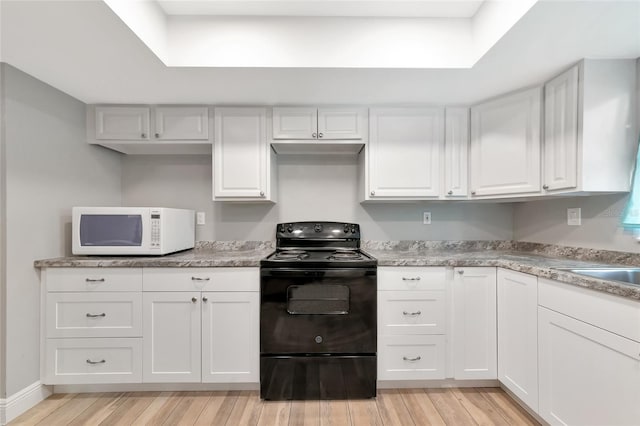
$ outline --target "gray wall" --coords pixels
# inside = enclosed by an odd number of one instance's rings
[[[520,203],[514,206],[514,239],[521,241],[555,244],[570,246],[633,252],[640,253],[640,245],[631,232],[623,230],[620,226],[621,215],[628,199],[628,194],[600,195],[588,197],[577,197],[554,200],[545,200]],[[581,208],[582,226],[567,226],[567,208]]]
[[[6,167],[5,160],[4,103],[4,67],[0,65],[0,398],[6,398],[5,373],[5,360],[6,342],[5,338],[6,328],[6,314],[5,299],[6,284],[5,254],[6,250],[5,241],[6,226],[5,215],[5,177]]]
[[[463,239],[512,239],[512,204],[429,203],[383,204],[359,204],[357,157],[352,155],[340,156],[308,156],[278,156],[278,202],[274,204],[212,202],[211,156],[125,156],[123,163],[123,205],[156,205],[191,208],[207,213],[207,225],[197,227],[197,240],[270,240],[274,238],[275,224],[279,222],[305,220],[332,220],[361,223],[364,239],[375,240],[417,239],[422,240]],[[433,225],[427,226],[422,224],[422,211],[431,211]]]
[[[6,177],[6,254],[6,386],[5,393],[9,396],[39,380],[39,336],[40,294],[39,271],[33,267],[33,260],[70,254],[70,215],[72,205],[119,205],[121,201],[121,155],[109,150],[87,144],[85,132],[85,108],[84,104],[8,65],[2,63],[4,78],[4,115]]]

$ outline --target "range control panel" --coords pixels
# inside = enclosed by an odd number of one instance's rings
[[[360,239],[360,228],[358,224],[339,222],[322,222],[295,222],[281,223],[277,225],[276,237],[278,240],[285,239],[290,240],[295,239],[318,240],[344,240],[355,241]]]

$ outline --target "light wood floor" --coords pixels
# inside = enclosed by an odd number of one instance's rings
[[[385,425],[390,426],[431,425],[539,425],[536,421],[531,417],[499,388],[454,388],[450,389],[413,389],[379,390],[376,400],[265,402],[260,400],[256,391],[202,392],[155,392],[56,394],[31,409],[13,421],[10,425],[225,425],[233,426],[256,425],[290,425],[294,426],[321,425]]]

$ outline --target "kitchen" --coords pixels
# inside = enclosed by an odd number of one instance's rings
[[[546,2],[535,5],[475,67],[475,71],[463,70],[370,69],[221,68],[208,73],[196,68],[165,68],[105,4],[98,2],[71,4],[3,4],[0,10],[3,26],[3,61],[83,101],[76,100],[11,67],[2,65],[4,130],[2,156],[2,238],[3,303],[2,398],[9,398],[39,380],[39,324],[40,280],[32,261],[70,254],[70,208],[75,205],[156,205],[189,208],[205,212],[206,224],[197,227],[196,241],[231,240],[272,241],[276,222],[305,220],[339,220],[361,224],[364,240],[381,241],[414,240],[513,240],[638,253],[640,249],[632,234],[619,228],[619,217],[625,205],[627,194],[511,202],[417,202],[361,204],[358,177],[361,170],[356,155],[307,155],[277,156],[277,202],[242,204],[211,201],[211,157],[191,155],[123,155],[85,143],[85,103],[244,105],[420,105],[425,104],[470,105],[497,95],[547,81],[587,55],[638,58],[638,50],[627,50],[616,34],[628,35],[629,44],[637,49],[637,4],[625,1],[620,10],[590,10],[560,2],[555,7],[574,8],[558,11]],[[561,21],[569,18],[578,38],[583,36],[596,51],[561,52],[554,62],[542,60],[556,39],[566,40]],[[582,208],[582,226],[566,226],[566,208]],[[486,75],[511,62],[514,71],[490,79]],[[432,225],[422,225],[424,211],[432,212]],[[541,21],[546,23],[545,35],[533,30]],[[596,17],[603,17],[595,30],[588,24]],[[520,55],[522,43],[527,43],[528,59]],[[181,79],[195,80],[191,86]],[[26,239],[23,229],[31,230]]]

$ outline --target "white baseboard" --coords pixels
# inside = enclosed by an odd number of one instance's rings
[[[134,392],[157,391],[217,391],[240,390],[259,390],[259,383],[235,383],[225,384],[203,383],[146,383],[144,384],[75,384],[57,385],[53,386],[53,393],[84,393],[107,392]]]
[[[9,422],[50,396],[52,393],[49,387],[42,384],[38,381],[19,391],[5,399],[0,399],[0,424],[5,425]]]
[[[465,380],[446,379],[442,380],[386,380],[377,382],[377,389],[422,388],[450,388],[457,387],[461,388],[466,387],[500,387],[498,380],[489,379],[487,380]]]

